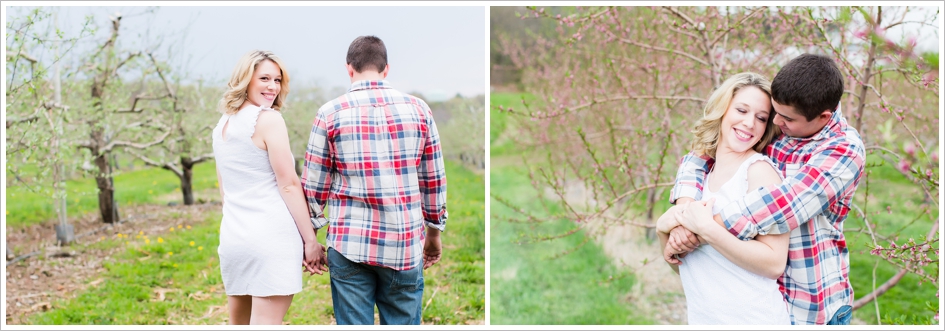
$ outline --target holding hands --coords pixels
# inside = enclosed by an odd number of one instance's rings
[[[314,240],[312,241],[303,243],[304,251],[304,256],[303,265],[308,272],[312,275],[317,274],[322,275],[324,271],[328,271],[328,266],[326,254],[327,248]]]

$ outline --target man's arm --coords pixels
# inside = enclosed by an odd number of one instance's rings
[[[316,231],[327,225],[328,221],[324,214],[324,209],[330,191],[331,179],[331,171],[333,164],[329,142],[326,112],[320,110],[316,116],[306,151],[302,177],[303,189],[309,208],[311,221]]]
[[[431,111],[425,103],[421,103],[425,116],[427,132],[418,170],[419,189],[422,196],[422,213],[427,227],[434,228],[439,231],[444,231],[448,215],[446,207],[447,201],[447,184],[445,168],[438,131]]]
[[[715,161],[705,155],[699,156],[695,155],[693,151],[686,154],[680,162],[680,165],[675,179],[675,183],[670,195],[670,203],[678,204],[682,201],[677,201],[681,198],[691,198],[691,201],[700,199],[706,175],[710,166]]]
[[[728,231],[743,240],[748,240],[760,234],[780,234],[789,232],[804,224],[812,218],[825,212],[841,198],[841,194],[856,184],[864,166],[865,152],[861,144],[849,141],[825,142],[806,163],[802,164],[798,172],[778,185],[771,185],[749,192],[744,198],[734,201],[723,207],[720,214]]]

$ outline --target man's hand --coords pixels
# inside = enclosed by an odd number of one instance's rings
[[[440,231],[434,228],[428,228],[424,245],[423,258],[423,268],[424,270],[437,263],[441,259],[442,249],[440,235]]]
[[[328,271],[326,252],[326,247],[317,242],[304,244],[304,259],[303,264],[307,271],[312,275],[317,274],[322,275],[324,271]]]

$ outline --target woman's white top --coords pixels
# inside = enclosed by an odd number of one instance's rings
[[[687,302],[688,320],[689,325],[743,324],[764,325],[791,323],[788,307],[776,281],[753,273],[742,268],[730,261],[719,252],[709,245],[702,245],[683,258],[679,270]],[[766,156],[756,153],[741,164],[733,177],[716,192],[709,191],[708,175],[703,189],[702,202],[716,197],[713,213],[717,214],[726,204],[747,194],[748,188],[747,174],[749,165],[760,160],[771,162]]]
[[[224,195],[223,204],[223,216],[220,228],[220,241],[218,249],[222,278],[227,295],[246,295],[257,296],[290,295],[300,292],[302,288],[303,245],[300,233],[279,191],[275,175],[271,166],[268,152],[257,147],[251,139],[255,130],[257,118],[261,112],[274,110],[250,106],[233,115],[223,115],[212,133],[213,149]],[[226,124],[225,139],[222,133]]]

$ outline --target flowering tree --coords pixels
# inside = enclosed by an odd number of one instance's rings
[[[802,52],[817,53],[833,56],[847,79],[841,108],[863,137],[869,161],[850,218],[863,222],[865,227],[844,231],[870,234],[869,250],[902,269],[896,275],[854,303],[858,309],[896,284],[908,272],[934,283],[939,275],[928,272],[938,265],[938,152],[938,54],[919,54],[915,51],[918,35],[909,32],[935,25],[938,13],[935,8],[883,7],[580,7],[572,8],[530,8],[520,19],[550,20],[558,24],[553,38],[535,33],[526,41],[499,33],[497,46],[522,73],[522,86],[536,98],[521,105],[496,105],[500,110],[519,115],[522,133],[518,143],[547,156],[547,160],[535,166],[530,175],[536,188],[552,192],[551,199],[565,211],[557,215],[577,223],[570,232],[532,239],[551,239],[585,230],[604,231],[612,224],[633,224],[652,230],[654,218],[666,209],[665,190],[672,185],[678,159],[689,151],[690,127],[701,117],[704,100],[728,75],[749,70],[772,78],[780,67]],[[875,187],[887,180],[870,174],[884,164],[895,164],[915,190],[915,205],[909,210],[879,210]],[[876,213],[912,215],[918,209],[919,218],[932,220],[927,236],[896,244],[899,224],[876,225]],[[492,197],[518,211],[522,216],[510,221],[539,222],[543,220],[510,203],[498,193]],[[894,29],[907,30],[902,40],[892,40],[887,33]],[[573,192],[588,192],[577,198]]]

